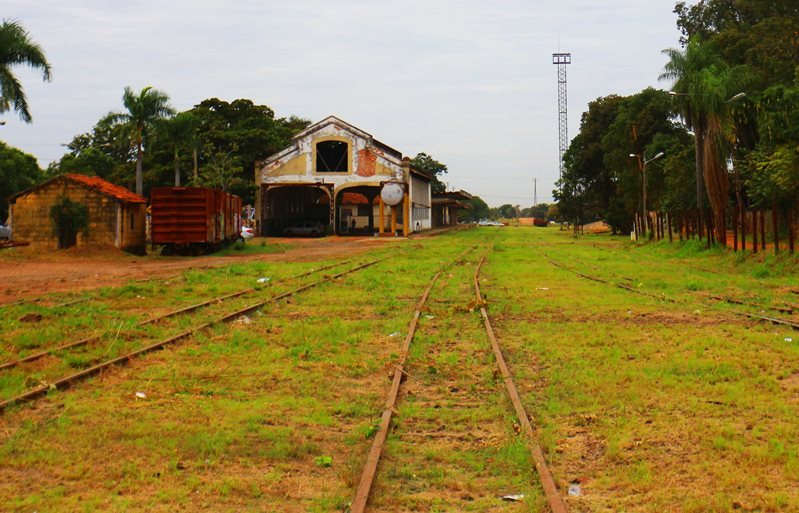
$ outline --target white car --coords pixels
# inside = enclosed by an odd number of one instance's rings
[[[0,240],[5,239],[10,239],[11,233],[11,228],[8,226],[0,224]]]
[[[240,237],[241,239],[246,241],[251,239],[255,236],[254,233],[254,229],[249,227],[243,226],[240,233]]]

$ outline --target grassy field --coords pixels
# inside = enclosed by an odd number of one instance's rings
[[[543,511],[545,506],[524,439],[519,433],[475,305],[470,278],[481,255],[489,256],[480,282],[500,341],[555,478],[572,511],[799,511],[799,422],[799,335],[786,328],[744,318],[741,310],[799,320],[799,316],[767,309],[799,304],[799,269],[794,258],[705,251],[695,242],[640,245],[606,235],[575,237],[553,228],[484,228],[398,243],[355,257],[312,262],[250,262],[82,293],[88,300],[65,306],[30,303],[0,308],[0,363],[96,333],[101,339],[82,350],[58,353],[17,369],[0,371],[0,400],[259,300],[319,279],[319,275],[287,279],[320,266],[341,263],[326,276],[372,259],[390,257],[379,264],[319,286],[229,324],[216,326],[193,338],[30,404],[17,406],[0,415],[0,505],[11,511],[346,511],[357,486],[403,338],[419,297],[433,275],[444,265],[452,265],[432,291],[406,366],[407,371],[372,502],[373,511]],[[137,327],[135,323],[154,315],[255,285],[257,292],[152,326]],[[625,286],[632,291],[580,277],[569,269]],[[504,494],[524,494],[523,502],[503,502]]]

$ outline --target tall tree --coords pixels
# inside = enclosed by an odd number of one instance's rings
[[[169,97],[164,93],[149,86],[142,89],[137,95],[130,87],[126,87],[123,96],[123,104],[128,112],[117,115],[118,118],[128,124],[132,132],[131,141],[136,149],[136,177],[135,192],[139,195],[143,194],[143,167],[144,141],[148,131],[152,128],[156,121],[175,113],[169,103]]]
[[[51,81],[51,67],[41,47],[32,40],[26,30],[16,21],[4,20],[0,27],[0,113],[11,110],[11,104],[24,122],[30,123],[32,119],[25,94],[21,84],[11,70],[13,66],[26,65],[35,70],[41,70],[44,81]]]
[[[446,184],[441,181],[442,175],[447,173],[447,166],[425,153],[419,153],[410,161],[413,167],[430,175],[432,179],[431,186],[432,193],[446,192]]]
[[[708,116],[713,114],[712,110],[715,103],[715,95],[708,97],[709,81],[717,70],[723,69],[724,65],[719,56],[710,50],[709,46],[701,44],[698,38],[692,38],[684,50],[671,48],[662,51],[669,59],[659,79],[673,81],[672,91],[675,95],[675,103],[678,111],[688,128],[693,130],[695,135],[696,185],[696,205],[701,219],[705,218],[704,214],[705,210],[704,204],[705,192],[704,180],[705,146],[704,141],[708,126]]]
[[[180,162],[180,153],[182,149],[196,149],[195,142],[197,138],[196,134],[198,125],[196,117],[190,112],[181,112],[171,118],[162,119],[157,125],[158,128],[157,133],[159,141],[166,144],[172,151],[173,155],[174,177],[174,183],[175,187],[180,187],[181,183]]]

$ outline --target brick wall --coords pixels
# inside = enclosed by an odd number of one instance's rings
[[[58,243],[50,216],[50,210],[60,196],[65,196],[72,201],[85,205],[88,209],[89,224],[88,233],[78,233],[77,246],[92,244],[116,246],[117,201],[94,190],[75,183],[67,179],[59,179],[44,185],[17,199],[12,206],[12,235],[14,240],[30,242],[31,246],[47,250],[58,249]],[[131,209],[122,208],[120,217],[123,224],[121,248],[137,252],[138,248],[144,249],[144,205],[129,205]],[[130,213],[134,213],[134,229],[130,230]]]

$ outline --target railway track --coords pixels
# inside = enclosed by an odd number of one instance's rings
[[[267,287],[250,287],[181,308],[140,321],[134,327],[138,328],[157,323],[163,320],[194,312],[206,307],[219,304],[225,301],[257,292]],[[104,335],[100,334],[84,338],[31,354],[25,357],[6,362],[0,364],[0,371],[32,362],[58,352],[85,346],[101,340]],[[340,262],[302,273],[279,281],[281,283],[308,276],[316,273],[343,265],[346,262]]]
[[[707,297],[713,300],[764,310],[769,310],[790,315],[794,313],[795,308],[791,306],[767,305],[750,301],[718,294],[712,294]],[[571,260],[581,266],[589,268],[596,272],[602,271],[599,267],[592,265],[572,256]],[[607,271],[612,275],[625,281],[631,284],[635,282],[635,279],[618,273],[614,271]]]
[[[405,468],[409,466],[405,461],[417,455],[429,455],[447,451],[458,454],[468,454],[479,446],[480,451],[471,455],[485,458],[486,444],[496,444],[498,439],[508,439],[508,433],[502,431],[500,419],[504,417],[507,407],[502,399],[492,398],[490,394],[504,394],[492,377],[485,383],[485,361],[490,361],[492,353],[502,382],[518,419],[518,430],[523,433],[550,510],[554,513],[566,513],[567,509],[547,465],[543,452],[537,443],[534,429],[522,402],[492,326],[486,302],[479,288],[480,271],[485,261],[485,255],[476,264],[473,273],[451,271],[445,266],[432,277],[417,304],[401,349],[381,417],[379,427],[367,457],[350,511],[354,513],[363,513],[371,509],[386,511],[404,509],[404,505],[394,503],[403,492],[400,484],[381,485],[381,496],[373,497],[379,467],[386,449],[394,415],[401,415],[392,432],[400,449],[392,451],[384,465]],[[439,288],[456,291],[457,295],[471,297],[468,306],[462,308],[447,306],[434,311],[426,305]],[[457,339],[432,343],[428,340],[430,333],[457,332]],[[478,309],[482,318],[483,329],[469,320]],[[464,492],[460,499],[469,503],[481,499]],[[457,362],[435,364],[435,372],[430,370],[432,362],[447,362],[457,358]],[[424,354],[423,360],[410,358],[410,354]],[[441,499],[451,506],[459,498]],[[469,474],[469,480],[481,480],[479,475]],[[455,263],[462,268],[466,264],[461,259]],[[481,351],[488,357],[481,360],[479,355]],[[446,495],[449,491],[440,489],[438,493]],[[423,345],[412,351],[412,344]],[[498,502],[498,495],[487,499]],[[414,341],[421,330],[421,340]],[[451,315],[442,315],[448,308]],[[506,467],[499,472],[511,472]],[[400,402],[400,392],[405,394]],[[489,413],[493,418],[484,418]]]
[[[550,258],[551,257],[545,256],[548,262],[554,266],[588,280],[623,289],[633,293],[676,304],[696,304],[695,300],[676,299],[663,295],[659,295],[640,290],[631,286],[614,282],[608,279],[587,274],[567,266]],[[781,325],[799,330],[799,322],[788,319],[784,319],[776,317],[753,313],[740,310],[729,310],[735,315],[773,324]],[[704,303],[699,303],[708,308],[718,308],[714,304]],[[742,302],[734,301],[724,301],[736,304],[742,304]],[[719,297],[725,300],[730,298]]]
[[[331,276],[327,276],[321,279],[259,301],[219,316],[213,319],[119,356],[97,364],[77,372],[30,389],[13,397],[0,401],[0,413],[5,412],[11,406],[38,398],[54,390],[65,389],[77,382],[97,374],[108,368],[125,364],[137,357],[188,338],[206,329],[219,324],[230,322],[242,316],[258,310],[271,303],[275,303],[320,285],[370,267],[387,259],[386,257],[361,264]],[[195,310],[211,302],[207,301],[187,308],[196,307]],[[177,315],[174,311],[159,318],[164,318],[169,315]],[[304,276],[323,269],[318,269],[304,274]],[[251,291],[240,291],[242,295]],[[84,345],[89,342],[79,341]],[[76,347],[74,343],[68,347]],[[146,321],[153,322],[153,318]]]

